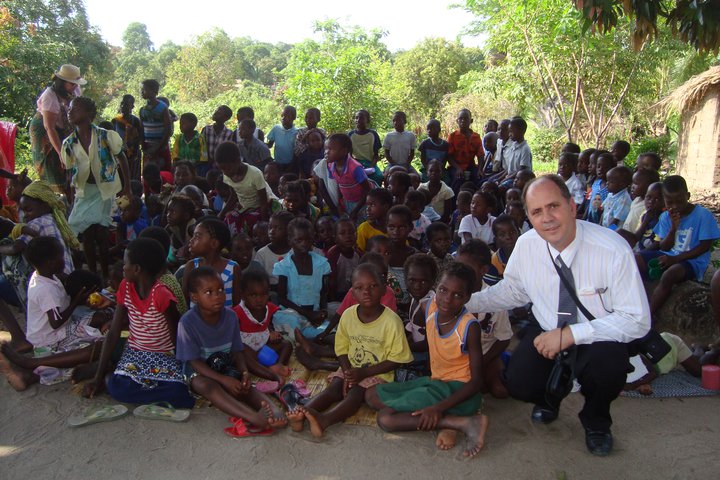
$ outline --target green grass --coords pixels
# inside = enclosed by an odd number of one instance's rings
[[[551,162],[533,162],[533,172],[537,175],[552,173],[556,175],[557,171],[558,162],[556,160]]]

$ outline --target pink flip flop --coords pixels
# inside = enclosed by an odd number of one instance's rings
[[[224,428],[225,433],[230,436],[236,438],[240,438],[258,436],[267,436],[273,434],[274,432],[273,428],[259,429],[248,428],[242,418],[230,417],[230,421],[235,425],[231,427]]]

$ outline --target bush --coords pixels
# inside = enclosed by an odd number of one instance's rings
[[[566,141],[565,133],[556,129],[550,129],[541,127],[533,122],[528,122],[528,130],[526,134],[526,139],[530,147],[533,158],[533,164],[542,163],[549,163],[553,162],[557,163],[562,147]]]
[[[660,136],[649,136],[641,138],[632,144],[630,152],[626,158],[625,163],[631,168],[635,166],[638,155],[647,152],[656,152],[663,160],[663,170],[673,171],[674,169],[676,154],[676,144],[671,138],[669,134],[665,134]]]

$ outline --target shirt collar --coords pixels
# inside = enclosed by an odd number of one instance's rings
[[[567,267],[570,268],[575,257],[583,240],[584,230],[582,221],[576,220],[576,232],[575,237],[571,243],[560,253],[552,246],[548,242],[547,245],[553,261],[559,254]]]

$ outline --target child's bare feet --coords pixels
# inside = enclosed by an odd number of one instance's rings
[[[466,436],[466,449],[464,452],[464,456],[469,457],[473,457],[479,453],[484,446],[485,437],[489,423],[488,417],[485,415],[475,415],[466,419],[466,424],[463,430]]]
[[[285,379],[290,376],[292,372],[291,368],[287,366],[280,363],[276,363],[278,364],[273,365],[268,368],[279,377],[283,377],[279,380],[281,385],[285,384]]]
[[[304,412],[304,416],[308,421],[310,429],[313,436],[317,438],[321,438],[324,434],[324,428],[320,422],[319,416],[321,415],[317,411],[303,407],[300,409]]]
[[[263,401],[261,404],[261,409],[267,417],[267,422],[270,428],[276,429],[286,427],[288,423],[288,419],[281,412],[273,410],[273,408],[267,402]]]
[[[312,354],[313,352],[312,344],[304,337],[299,329],[295,327],[294,332],[294,337],[298,346],[304,350],[308,354]]]
[[[442,429],[438,434],[436,441],[436,445],[438,449],[446,451],[451,449],[455,447],[456,443],[457,431],[450,429]]]
[[[14,367],[4,354],[0,353],[0,374],[4,375],[9,384],[17,391],[22,391],[28,388],[28,386],[32,383],[27,373]],[[34,375],[31,372],[30,375]]]
[[[0,346],[0,352],[13,364],[24,369],[30,369],[35,368],[31,364],[29,358],[19,354],[13,349],[9,343],[2,343]]]
[[[298,408],[287,413],[287,417],[291,430],[295,432],[299,432],[303,431],[304,427],[304,423],[305,417],[304,413],[302,409]]]
[[[638,385],[637,392],[643,395],[648,396],[653,394],[653,389],[651,385],[652,384],[643,384],[639,386]]]
[[[97,371],[98,362],[91,362],[93,363],[84,364],[74,367],[71,373],[71,378],[70,380],[72,384],[76,384],[86,380],[93,379]]]

